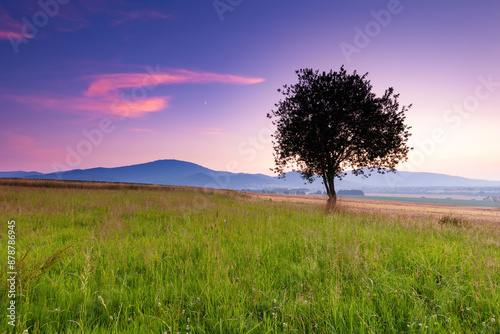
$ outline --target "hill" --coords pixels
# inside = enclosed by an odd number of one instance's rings
[[[245,189],[298,188],[307,188],[313,191],[323,190],[323,185],[319,179],[310,184],[305,182],[297,172],[291,172],[283,179],[262,174],[234,173],[222,171],[215,171],[197,164],[178,160],[159,160],[152,162],[127,166],[108,168],[77,169],[65,172],[44,174],[36,172],[0,172],[0,177],[26,177],[40,179],[51,179],[93,181],[123,182],[168,185],[193,186],[238,190]],[[336,183],[337,189],[354,189],[369,190],[375,188],[390,189],[412,187],[500,187],[500,181],[492,181],[473,179],[433,173],[397,172],[385,174],[373,174],[368,178],[357,177],[351,174]]]

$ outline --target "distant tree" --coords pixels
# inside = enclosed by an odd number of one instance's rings
[[[306,68],[297,71],[298,83],[291,85],[285,85],[279,90],[285,97],[275,105],[277,109],[267,116],[277,128],[274,137],[273,143],[275,151],[274,155],[276,166],[273,170],[283,176],[288,169],[300,171],[303,178],[311,182],[317,177],[322,178],[328,197],[327,210],[334,209],[337,199],[334,183],[335,178],[342,179],[350,168],[355,175],[367,177],[375,170],[379,173],[394,171],[399,162],[407,161],[407,155],[411,149],[407,145],[410,127],[404,124],[405,113],[411,106],[401,108],[398,101],[399,95],[395,95],[393,88],[388,88],[383,96],[378,97],[373,93],[371,83],[366,79],[367,73],[361,76],[356,73],[348,74],[342,65],[339,72],[321,72]]]
[[[338,193],[339,196],[365,196],[364,192],[361,190],[339,190]]]

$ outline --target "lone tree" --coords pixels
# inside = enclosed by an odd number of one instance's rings
[[[351,170],[356,175],[367,177],[374,171],[382,174],[390,171],[394,172],[398,163],[406,161],[410,149],[407,145],[410,127],[404,124],[405,113],[411,106],[400,108],[398,101],[399,95],[395,95],[393,88],[388,88],[383,96],[378,97],[373,93],[371,83],[366,79],[367,73],[361,76],[355,72],[349,75],[342,65],[339,72],[321,72],[306,68],[296,71],[299,82],[292,85],[285,85],[279,90],[285,98],[275,105],[277,109],[267,116],[277,128],[274,137],[273,143],[275,151],[274,155],[276,166],[273,170],[283,176],[288,168],[301,172],[303,178],[311,182],[317,177],[322,178],[328,197],[327,210],[334,209],[336,202],[336,195],[334,183],[335,178],[341,179],[347,175],[346,171]]]

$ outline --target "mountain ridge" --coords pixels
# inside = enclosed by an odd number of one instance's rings
[[[298,172],[289,172],[284,179],[262,174],[240,173],[233,173],[225,171],[216,171],[195,163],[171,159],[166,159],[132,165],[116,167],[100,167],[85,169],[76,169],[64,172],[52,173],[27,172],[23,171],[9,172],[0,172],[0,178],[10,177],[19,178],[52,179],[90,181],[128,182],[137,183],[187,186],[196,186],[212,188],[223,188],[239,190],[244,189],[263,189],[275,187],[290,188],[308,188],[314,190],[323,190],[322,182],[317,178],[313,183],[309,183],[301,178]],[[364,189],[376,187],[387,188],[416,187],[500,187],[500,181],[492,181],[468,178],[437,173],[396,171],[396,173],[388,173],[384,174],[372,173],[371,177],[365,178],[348,173],[342,180],[336,180],[336,189]]]

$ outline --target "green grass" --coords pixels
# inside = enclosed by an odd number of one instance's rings
[[[298,204],[255,201],[236,193],[202,193],[191,190],[152,191],[141,189],[81,189],[37,188],[0,186],[0,206],[3,226],[0,230],[3,248],[1,281],[6,282],[7,264],[7,220],[14,219],[17,225],[16,243],[19,278],[16,303],[17,327],[12,330],[3,314],[0,332],[62,333],[352,333],[500,333],[500,239],[486,229],[361,215],[345,212],[326,215],[322,208]],[[6,310],[8,300],[6,283],[0,289],[1,310]]]

